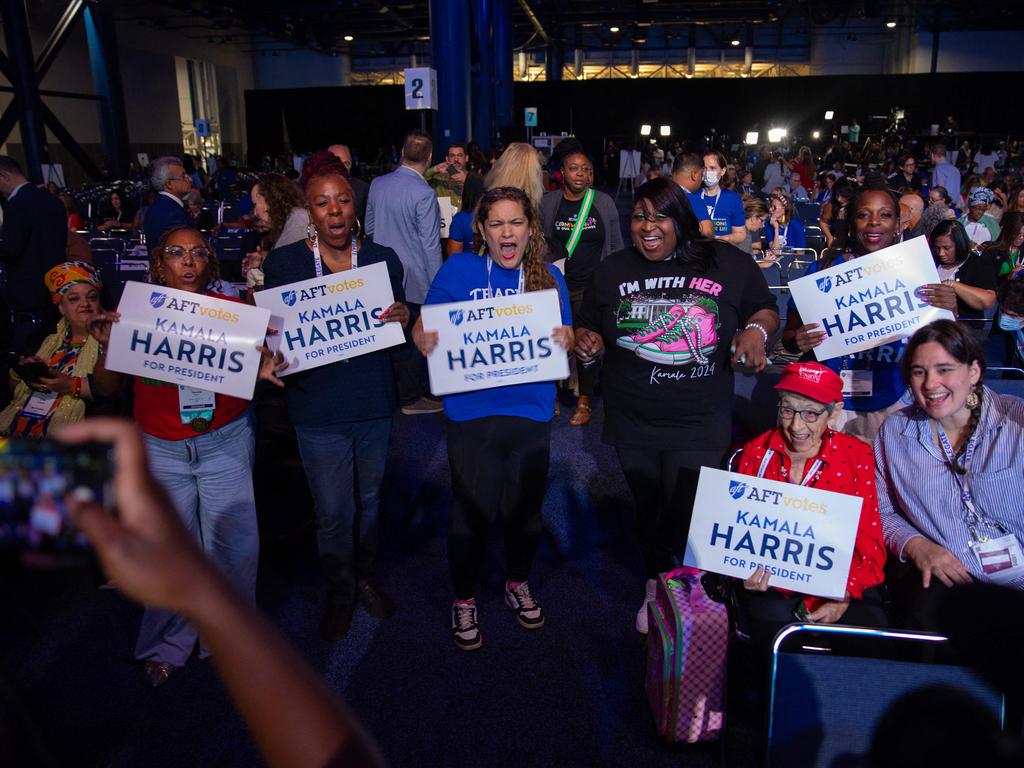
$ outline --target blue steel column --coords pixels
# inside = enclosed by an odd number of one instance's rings
[[[116,33],[111,13],[109,0],[94,0],[85,7],[84,19],[94,83],[97,94],[101,97],[100,107],[102,142],[107,162],[107,168],[111,178],[126,178],[129,171],[130,155],[123,89],[118,58]]]
[[[435,156],[443,152],[446,145],[454,141],[464,142],[468,139],[470,127],[470,66],[469,57],[470,41],[469,20],[465,2],[458,0],[430,0],[431,64],[438,74],[438,110],[435,125]]]
[[[514,65],[513,32],[511,9],[511,0],[492,0],[493,74],[495,86],[494,91],[495,104],[494,113],[495,128],[510,126],[514,124],[513,105],[513,69]]]
[[[471,108],[473,130],[472,139],[486,149],[492,145],[494,133],[493,106],[494,98],[493,67],[492,14],[494,0],[472,0],[472,17],[477,55],[473,62],[473,95]]]
[[[24,0],[0,0],[6,47],[13,71],[23,148],[25,155],[27,176],[32,182],[39,183],[43,181],[42,164],[48,162],[48,158],[45,131],[41,116],[39,92],[35,72],[35,67],[24,4]]]

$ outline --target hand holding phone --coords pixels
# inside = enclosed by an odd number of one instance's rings
[[[22,358],[19,362],[12,365],[12,369],[17,373],[20,378],[28,384],[38,384],[44,378],[51,378],[54,374],[48,366],[38,359],[28,358]]]

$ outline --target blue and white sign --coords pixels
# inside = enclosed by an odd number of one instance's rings
[[[828,335],[823,343],[814,350],[818,361],[866,350],[910,336],[921,326],[942,318],[955,319],[951,312],[931,306],[919,296],[921,286],[940,282],[926,238],[918,237],[792,281],[789,287],[803,323],[818,323]]]
[[[255,302],[271,312],[268,346],[274,351],[281,351],[290,366],[278,375],[284,376],[404,343],[404,334],[400,324],[384,322],[379,316],[395,302],[386,263],[378,263],[257,292]]]
[[[503,386],[565,379],[569,374],[567,353],[551,338],[552,331],[562,324],[557,290],[551,289],[483,300],[423,306],[421,311],[424,330],[439,332],[439,344],[427,359],[431,390],[436,396]]]
[[[438,101],[437,78],[436,70],[429,68],[406,68],[404,72],[404,82],[405,110],[412,110],[437,109]]]
[[[252,398],[261,359],[257,346],[263,344],[270,316],[268,310],[162,286],[133,281],[128,281],[117,309],[122,318],[112,326],[105,365],[110,370],[246,399]]]
[[[845,594],[863,499],[859,497],[714,469],[702,466],[691,522],[684,563],[702,570],[745,579],[759,567],[769,570],[769,585],[826,598],[842,599]]]
[[[524,111],[524,127],[537,127],[538,113],[538,109],[535,107],[526,107]]]

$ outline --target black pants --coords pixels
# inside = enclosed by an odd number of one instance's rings
[[[395,373],[399,399],[401,407],[411,405],[424,395],[429,393],[426,372],[426,361],[408,335],[407,339],[402,345],[393,349],[392,354],[392,365]],[[410,311],[409,330],[413,327],[420,315],[421,305],[409,302],[405,302]]]
[[[574,358],[577,374],[579,392],[580,396],[593,396],[598,371],[600,366],[600,361],[587,366],[582,365],[578,360]],[[570,289],[570,297],[571,309],[575,329],[580,327],[576,322],[582,310],[585,288]]]
[[[645,577],[651,579],[671,568],[673,551],[682,549],[688,535],[695,494],[701,466],[720,467],[723,455],[716,451],[677,451],[616,447],[619,461],[635,501],[636,511],[636,533],[644,559]]]
[[[475,597],[489,528],[501,512],[504,521],[507,578],[512,581],[526,581],[539,543],[542,530],[541,509],[548,471],[550,450],[551,422],[539,422],[519,417],[493,416],[467,421],[449,421],[447,427],[447,444],[455,501],[452,511],[448,544],[449,565],[456,597],[463,600]]]

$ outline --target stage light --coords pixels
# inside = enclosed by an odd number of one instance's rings
[[[832,120],[834,116],[834,111],[832,110],[828,110],[825,112],[824,119],[827,120]]]
[[[820,131],[816,130],[812,132],[812,138],[817,139],[819,139],[821,135]]]
[[[734,47],[738,47],[740,44],[740,40],[738,39],[735,39],[731,40],[731,45]]]
[[[621,29],[617,26],[611,26],[608,30],[612,33],[618,33]]]
[[[671,134],[671,125],[660,125],[659,132],[660,136],[665,137],[669,137]]]
[[[342,39],[346,42],[353,42],[355,38],[351,35],[345,35]]]
[[[887,29],[892,29],[896,28],[897,24],[898,23],[894,20],[889,20],[891,21],[887,21],[885,25]]]
[[[759,133],[755,131],[746,133],[745,142],[746,145],[755,145],[758,143]]]
[[[650,136],[653,127],[649,124],[642,124],[640,130],[641,136]]]
[[[768,131],[769,142],[774,143],[780,142],[787,134],[786,128],[773,128]]]

